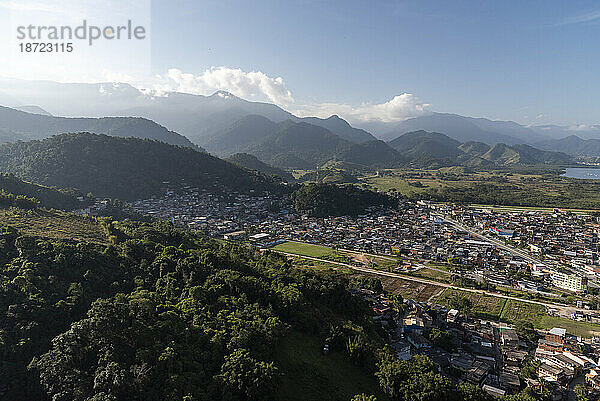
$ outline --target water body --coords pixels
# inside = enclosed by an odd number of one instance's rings
[[[566,168],[565,173],[561,175],[569,178],[586,179],[600,179],[600,169],[596,168]]]

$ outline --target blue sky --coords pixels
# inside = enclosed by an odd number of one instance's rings
[[[73,54],[47,56],[42,63],[38,56],[15,53],[15,41],[0,40],[0,51],[9,53],[9,62],[0,65],[0,75],[28,79],[47,79],[78,82],[121,81],[158,91],[174,90],[202,94],[224,89],[247,99],[271,101],[296,113],[324,116],[337,113],[353,121],[377,119],[392,121],[431,111],[451,112],[471,116],[510,120],[526,124],[558,123],[567,125],[600,123],[600,86],[599,71],[600,3],[590,1],[364,1],[176,0],[0,0],[0,36],[13,37],[16,21],[64,21],[74,24],[84,18],[98,24],[120,23],[129,18],[149,27],[147,41],[136,43],[100,41],[92,47],[78,46]]]
[[[433,110],[502,119],[512,119],[525,123],[591,123],[600,121],[600,62],[600,3],[590,1],[347,1],[177,1],[177,8],[160,1],[153,2],[153,68],[157,74],[173,66],[187,72],[198,73],[211,66],[239,67],[246,71],[259,70],[270,76],[282,76],[295,98],[307,102],[329,102],[359,104],[363,102],[385,102],[395,95],[408,92],[431,104]]]

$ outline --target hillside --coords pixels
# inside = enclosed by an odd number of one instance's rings
[[[248,169],[255,170],[266,175],[278,177],[287,182],[291,182],[295,181],[293,175],[286,171],[269,165],[264,163],[254,156],[246,153],[237,153],[226,159],[229,162]]]
[[[67,210],[73,210],[81,207],[86,203],[77,199],[84,195],[74,190],[67,190],[49,187],[22,181],[22,180],[11,174],[4,174],[0,173],[0,190],[16,196],[20,195],[37,199],[43,207]]]
[[[431,132],[419,131],[404,134],[388,143],[390,146],[415,163],[422,164],[427,164],[438,161],[442,164],[453,164],[462,153],[459,148],[460,142],[442,134]]]
[[[144,118],[126,117],[78,118],[55,117],[50,115],[35,114],[0,106],[0,143],[13,142],[17,140],[24,140],[43,139],[56,134],[71,132],[88,132],[98,134],[104,134],[119,137],[131,137],[156,140],[175,145],[198,148],[185,137],[169,130],[162,126]]]
[[[362,143],[378,139],[368,132],[362,129],[352,127],[348,122],[336,115],[333,115],[325,119],[314,117],[309,117],[301,118],[298,120],[314,125],[320,126],[327,129],[341,138],[354,143]]]
[[[412,165],[423,167],[433,167],[459,165],[466,166],[478,166],[497,167],[513,165],[558,164],[566,164],[572,161],[570,157],[564,153],[541,150],[528,145],[519,144],[515,145],[508,145],[501,143],[491,145],[481,142],[470,142],[462,143],[444,134],[428,132],[422,130],[404,134],[387,143],[398,151]]]
[[[260,174],[251,172],[209,155],[189,148],[170,145],[161,142],[134,138],[122,138],[86,133],[58,135],[48,139],[0,145],[0,171],[11,173],[29,181],[66,188],[76,188],[85,193],[90,192],[97,196],[116,198],[127,200],[142,198],[159,193],[168,181],[174,185],[182,182],[210,190],[219,191],[225,189],[240,191],[276,189],[271,180]]]
[[[247,115],[238,120],[231,126],[209,137],[203,138],[200,142],[207,151],[217,155],[228,155],[243,151],[250,145],[264,138],[273,134],[279,130],[280,126],[276,123],[260,115]]]
[[[296,169],[310,169],[329,161],[343,161],[372,166],[395,166],[402,160],[398,153],[382,141],[372,141],[361,144],[356,144],[343,139],[324,128],[303,122],[299,123],[288,122],[283,123],[284,127],[277,132],[247,147],[246,152],[254,155],[269,164],[283,168]]]

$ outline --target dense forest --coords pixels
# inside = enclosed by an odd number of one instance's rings
[[[58,135],[48,139],[0,145],[0,171],[14,174],[25,180],[47,185],[69,188],[76,188],[85,193],[92,192],[95,196],[131,200],[143,198],[156,194],[168,183],[172,185],[185,184],[209,190],[261,191],[268,190],[277,191],[282,189],[273,180],[259,173],[247,170],[204,153],[185,147],[175,146],[152,140],[131,138],[122,138],[84,133]]]
[[[296,210],[303,213],[318,217],[350,215],[354,216],[363,212],[368,208],[374,206],[392,206],[397,203],[397,199],[385,194],[369,190],[361,189],[353,185],[342,185],[315,183],[309,183],[301,186],[291,194],[291,200]]]

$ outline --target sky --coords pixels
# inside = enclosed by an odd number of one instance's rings
[[[244,98],[275,103],[297,114],[326,116],[335,113],[354,121],[377,119],[393,121],[436,111],[537,125],[553,123],[567,125],[600,123],[600,80],[598,74],[600,63],[600,4],[596,1],[398,1],[309,0],[289,1],[106,0],[102,2],[87,0],[0,0],[0,34],[13,38],[16,24],[38,19],[44,21],[51,15],[74,24],[84,18],[99,24],[118,24],[127,19],[143,24],[149,33],[144,41],[99,42],[92,46],[80,45],[73,54],[40,60],[39,55],[14,54],[18,42],[0,40],[0,46],[10,46],[11,60],[0,67],[0,76],[30,79],[47,79],[72,82],[123,81],[161,93],[173,90],[207,95],[220,88]]]

